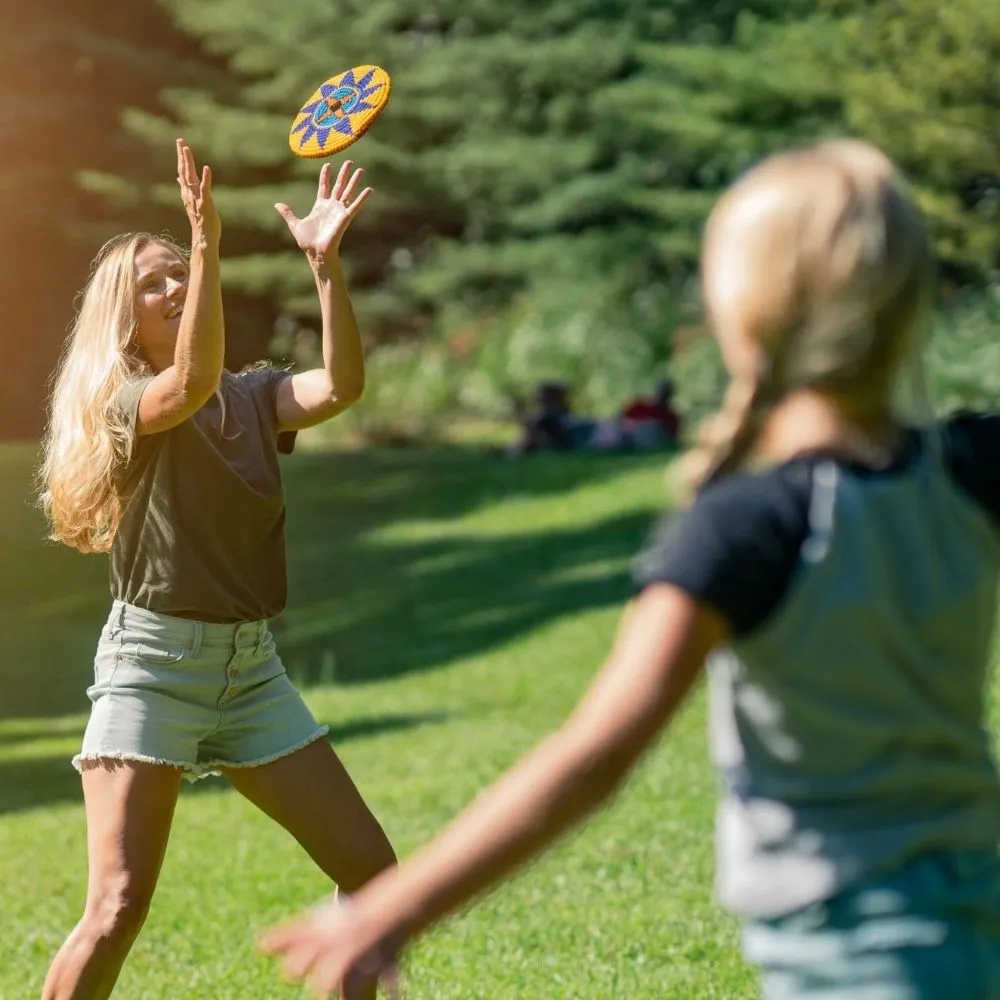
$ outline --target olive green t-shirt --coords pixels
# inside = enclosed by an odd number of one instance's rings
[[[136,437],[133,452],[120,476],[127,505],[111,549],[110,568],[112,598],[159,613],[209,622],[255,621],[277,616],[285,605],[287,589],[284,528],[285,504],[278,459],[277,385],[288,373],[269,368],[224,374],[219,392],[191,417],[168,431]],[[140,398],[151,377],[127,382],[116,399],[132,428],[136,423]]]

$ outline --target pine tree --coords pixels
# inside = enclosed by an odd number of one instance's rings
[[[919,199],[929,218],[939,257],[946,271],[963,281],[980,279],[1000,267],[1000,2],[996,0],[952,0],[944,5],[930,0],[898,0],[891,4],[871,4],[854,1],[830,4],[842,18],[844,44],[839,54],[840,73],[850,127],[885,148],[912,178]]]
[[[491,0],[444,0],[431,8],[414,0],[265,2],[248,7],[239,0],[169,0],[177,23],[230,62],[235,81],[225,93],[176,92],[167,96],[189,138],[218,166],[220,203],[245,244],[258,250],[230,261],[226,279],[247,292],[277,295],[293,312],[311,309],[311,289],[270,208],[276,199],[307,205],[316,167],[291,161],[284,138],[294,109],[325,75],[356,62],[382,61],[395,75],[395,96],[385,119],[349,154],[370,167],[373,182],[384,187],[348,250],[368,318],[380,341],[402,328],[420,329],[426,316],[502,308],[514,295],[542,284],[601,285],[621,295],[687,273],[693,261],[697,228],[715,191],[750,158],[777,142],[788,126],[826,112],[831,101],[822,83],[768,64],[755,48],[765,39],[775,60],[789,53],[763,29],[774,19],[786,24],[815,7],[813,0],[782,5],[688,0],[525,0],[499,5]],[[176,126],[147,118],[133,121],[149,140],[166,145]],[[765,26],[754,30],[753,13]]]
[[[81,190],[78,180],[90,170],[131,174],[145,163],[146,147],[120,131],[118,119],[123,96],[136,105],[156,106],[156,93],[167,78],[181,79],[192,70],[193,45],[154,10],[143,9],[143,18],[122,19],[120,6],[89,0],[60,0],[45,6],[23,0],[6,0],[0,44],[0,71],[6,83],[0,94],[0,251],[5,264],[0,271],[0,296],[7,312],[0,337],[0,349],[9,360],[0,377],[0,437],[35,437],[43,426],[47,379],[54,366],[73,311],[74,293],[85,280],[88,261],[101,241],[110,233],[107,203]],[[138,204],[118,200],[113,207],[116,226],[141,226],[148,217]]]
[[[507,7],[501,31],[489,20],[490,5],[462,4],[465,28],[457,39],[454,24],[444,33],[447,58],[428,59],[413,70],[429,101],[458,90],[467,65],[483,69],[465,88],[481,110],[471,122],[452,110],[451,134],[435,157],[465,201],[466,225],[457,237],[438,240],[435,251],[414,274],[413,285],[431,301],[450,304],[465,333],[484,310],[500,312],[496,323],[483,326],[469,395],[496,407],[532,377],[561,376],[581,387],[583,403],[605,409],[667,364],[672,330],[683,317],[684,285],[695,269],[700,226],[720,189],[757,158],[795,138],[836,130],[841,104],[827,76],[786,64],[802,45],[821,53],[824,34],[835,29],[810,0],[779,5],[762,3],[574,3],[519,6],[515,17]]]

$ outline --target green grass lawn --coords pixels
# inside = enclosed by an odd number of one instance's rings
[[[427,454],[302,454],[288,459],[290,599],[288,613],[274,628],[288,666],[402,855],[412,850],[563,717],[600,663],[628,593],[628,565],[663,502],[663,459],[550,457],[510,461],[454,450]],[[414,999],[739,998],[755,996],[752,979],[739,960],[735,925],[711,902],[713,781],[705,757],[700,695],[662,746],[652,753],[613,808],[478,908],[444,926],[412,952],[407,968],[408,995]],[[50,957],[78,915],[85,889],[85,832],[78,780],[68,761],[82,736],[93,645],[107,608],[106,563],[46,544],[27,496],[32,452],[23,446],[0,447],[0,617],[5,643],[0,706],[0,1000],[36,997]],[[114,996],[131,1000],[275,1000],[300,997],[251,946],[256,930],[324,895],[329,886],[289,838],[215,778],[185,789],[153,911]]]

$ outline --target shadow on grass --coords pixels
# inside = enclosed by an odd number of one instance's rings
[[[432,669],[480,653],[568,614],[624,601],[630,590],[620,563],[639,549],[650,527],[651,510],[544,532],[516,527],[504,532],[498,518],[486,534],[434,533],[433,522],[446,528],[452,520],[509,498],[533,498],[562,493],[621,473],[626,460],[546,455],[515,463],[466,455],[445,454],[423,458],[418,476],[404,464],[369,482],[359,477],[344,482],[329,459],[300,465],[290,478],[289,527],[290,600],[288,612],[274,627],[288,672],[298,684],[366,682]],[[394,522],[423,522],[419,538],[392,531]],[[325,466],[335,473],[331,480],[323,476]]]
[[[569,613],[621,601],[629,593],[620,562],[642,545],[652,511],[584,524],[546,534],[515,526],[501,534],[494,520],[489,532],[459,536],[446,530],[458,519],[507,499],[560,496],[587,484],[606,482],[651,458],[566,455],[529,456],[515,462],[458,448],[433,452],[312,453],[291,456],[284,465],[288,502],[289,608],[273,625],[290,676],[299,684],[360,682],[430,669],[483,651]],[[0,624],[6,642],[0,673],[0,719],[61,716],[90,710],[84,691],[91,680],[93,647],[109,606],[106,557],[86,557],[43,541],[43,525],[28,499],[32,450],[0,449],[0,467],[6,476],[0,495]],[[410,522],[422,523],[418,536],[408,530]]]
[[[71,754],[59,753],[0,761],[0,815],[73,802],[83,805],[80,777],[71,764]],[[440,723],[452,717],[448,712],[427,712],[429,713],[369,716],[330,725],[328,739],[335,748],[353,740]],[[215,793],[229,791],[231,787],[223,779],[212,778],[193,782],[183,782],[182,794]],[[82,726],[77,736],[82,738]]]

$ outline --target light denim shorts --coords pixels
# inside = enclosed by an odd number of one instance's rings
[[[272,762],[305,746],[326,734],[328,728],[319,725],[290,681],[276,650],[273,637],[263,621],[228,625],[196,622],[160,614],[115,601],[100,638],[94,662],[94,682],[87,693],[93,704],[80,753],[72,760],[78,771],[85,762],[111,759],[160,763],[180,767],[191,781],[219,771],[218,767],[250,767]]]
[[[920,856],[896,871],[861,884],[828,901],[783,918],[749,923],[744,930],[744,953],[760,970],[764,1000],[1000,1000],[1000,859],[995,851],[944,850]]]

